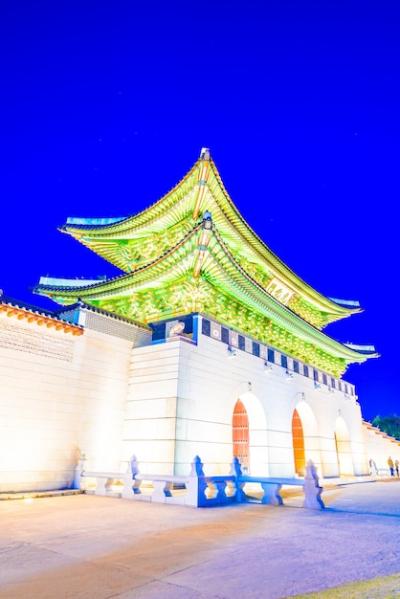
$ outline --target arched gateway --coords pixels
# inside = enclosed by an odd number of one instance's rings
[[[306,462],[311,459],[317,467],[321,467],[321,462],[319,445],[318,426],[315,416],[310,406],[305,400],[301,400],[295,407],[292,417],[292,439],[293,447],[294,469],[295,475],[304,476]]]
[[[240,398],[236,403],[234,408],[232,420],[232,430],[233,452],[234,457],[237,457],[242,465],[247,469],[249,468],[249,422],[247,412],[245,407]]]
[[[350,436],[349,431],[346,423],[342,416],[338,416],[335,425],[335,432],[334,434],[338,465],[338,472],[339,476],[354,476],[354,470]]]
[[[294,459],[295,473],[300,476],[304,476],[306,459],[305,458],[305,448],[304,435],[302,423],[301,419],[296,409],[295,409],[293,414],[292,421],[292,429],[293,445]]]
[[[242,465],[247,472],[253,475],[269,476],[268,459],[267,426],[265,413],[261,402],[257,395],[250,391],[240,394],[232,406],[232,454],[239,459]]]

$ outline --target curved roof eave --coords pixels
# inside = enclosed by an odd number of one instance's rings
[[[153,211],[163,203],[187,181],[191,175],[193,175],[201,162],[199,158],[185,175],[180,179],[176,185],[172,187],[169,191],[160,198],[142,210],[135,214],[124,217],[113,223],[107,224],[96,224],[79,225],[69,224],[68,221],[60,228],[60,231],[75,234],[80,232],[83,234],[89,230],[106,231],[114,231],[124,227],[131,222],[140,220],[146,213]],[[104,220],[100,218],[96,219],[73,217],[68,218],[75,218],[75,220]]]
[[[339,318],[343,318],[362,311],[359,305],[355,306],[346,305],[346,301],[340,303],[320,293],[300,277],[277,256],[258,235],[240,213],[227,191],[213,159],[209,158],[206,162],[211,166],[211,170],[220,190],[230,209],[231,213],[235,218],[238,227],[245,230],[244,234],[247,242],[251,244],[254,250],[268,263],[279,270],[280,274],[284,281],[288,278],[292,285],[300,287],[314,304],[319,305],[319,309]],[[144,217],[147,215],[149,221],[153,218],[152,213],[170,198],[203,164],[204,160],[200,157],[182,179],[168,192],[157,201],[138,213],[124,218],[112,219],[85,219],[73,218],[76,223],[67,223],[60,230],[73,236],[79,238],[90,230],[105,233],[115,234],[133,226],[137,227],[143,225]],[[85,240],[83,244],[90,248],[92,242]],[[95,249],[95,253],[100,253]]]
[[[270,259],[284,271],[288,274],[303,287],[307,290],[310,295],[315,295],[323,301],[323,303],[334,308],[334,313],[345,316],[360,312],[361,308],[348,308],[332,300],[319,292],[306,282],[299,276],[276,255],[254,230],[241,214],[226,189],[215,163],[210,160],[214,175],[218,182],[220,188],[231,208],[247,230],[253,236],[257,243],[266,255],[264,255],[264,259]]]
[[[325,351],[333,351],[349,361],[363,361],[369,357],[378,357],[375,353],[368,354],[354,349],[332,338],[301,318],[291,310],[273,298],[255,281],[249,276],[237,262],[215,230],[213,229],[214,236],[226,257],[235,268],[241,277],[245,278],[250,284],[264,299],[265,304],[271,306],[276,319],[284,318],[288,327],[294,326],[300,333],[309,337],[311,342],[331,347]],[[45,295],[70,297],[73,302],[77,297],[89,299],[86,292],[100,291],[111,292],[113,286],[115,291],[129,286],[129,281],[137,277],[142,273],[147,273],[148,277],[157,265],[161,266],[179,247],[183,247],[187,241],[191,238],[203,227],[200,222],[176,245],[156,260],[139,268],[131,273],[120,275],[106,281],[100,281],[86,286],[72,287],[39,284],[35,289],[37,293]],[[122,282],[126,282],[122,287]]]

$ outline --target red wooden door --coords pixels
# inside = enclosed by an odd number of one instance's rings
[[[296,409],[293,414],[292,425],[293,448],[294,452],[295,473],[301,476],[304,476],[305,468],[305,454],[304,437],[302,423],[299,415]]]
[[[245,407],[239,399],[235,405],[232,421],[233,454],[234,456],[238,458],[242,465],[248,469],[249,467],[249,426],[247,413]]]

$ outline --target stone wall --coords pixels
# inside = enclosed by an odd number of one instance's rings
[[[169,343],[161,343],[146,347],[135,348],[132,353],[123,437],[123,459],[128,460],[132,454],[136,455],[140,463],[141,471],[149,473],[172,474],[174,470],[175,450],[177,395],[181,346],[184,341],[176,341]]]
[[[89,468],[116,469],[121,468],[121,442],[132,341],[85,328],[81,335],[73,335],[74,327],[49,320],[39,325],[40,320],[21,312],[10,317],[1,311],[0,316],[0,491],[45,490],[65,488],[71,485],[79,452],[86,452]]]
[[[240,398],[249,414],[250,466],[252,473],[275,476],[292,476],[294,472],[292,429],[293,412],[296,408],[303,423],[306,457],[313,459],[322,475],[327,476],[367,474],[368,470],[360,408],[356,398],[336,389],[330,392],[327,386],[316,386],[313,380],[292,371],[289,358],[289,378],[286,368],[276,365],[265,368],[265,360],[248,352],[237,349],[234,357],[228,350],[228,344],[199,333],[197,345],[181,339],[134,350],[128,400],[128,412],[125,424],[124,441],[124,457],[134,452],[138,457],[143,472],[154,473],[187,474],[194,455],[200,454],[210,473],[226,473],[232,458],[232,415],[236,401]]]
[[[389,455],[400,458],[399,446],[363,427],[360,408],[355,395],[314,383],[313,379],[294,371],[293,361],[288,357],[288,367],[265,363],[265,358],[237,348],[233,354],[222,340],[199,332],[197,344],[179,337],[151,345],[150,333],[144,329],[130,330],[127,324],[114,326],[109,316],[79,317],[86,325],[73,335],[74,325],[56,321],[38,324],[38,319],[0,314],[0,491],[41,490],[64,488],[71,485],[79,452],[86,454],[88,470],[123,471],[132,454],[136,454],[142,473],[186,475],[194,456],[200,454],[210,474],[227,473],[232,459],[232,416],[236,402],[240,398],[249,417],[250,470],[253,475],[292,477],[295,471],[292,430],[292,417],[296,409],[302,423],[306,458],[312,458],[323,476],[368,474],[368,458],[373,457],[383,469]]]
[[[378,468],[379,473],[383,474],[388,472],[388,466],[387,461],[390,456],[394,462],[396,460],[400,460],[400,443],[382,433],[375,428],[365,424],[363,428],[364,438],[368,460],[373,460]]]

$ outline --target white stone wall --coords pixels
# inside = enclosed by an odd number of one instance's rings
[[[128,377],[132,343],[126,340],[86,329],[76,352],[77,382],[75,397],[81,408],[80,435],[80,448],[87,458],[86,467],[91,470],[106,470],[119,471],[121,467],[122,435],[123,423],[127,393]]]
[[[123,459],[128,460],[132,454],[136,455],[140,463],[141,472],[149,473],[172,474],[174,469],[175,449],[177,393],[180,359],[180,346],[182,342],[177,342],[157,344],[151,346],[135,348],[132,353],[123,437]]]
[[[394,462],[396,459],[400,461],[400,447],[398,442],[390,440],[377,432],[364,426],[363,429],[364,439],[367,455],[367,459],[373,459],[380,473],[383,474],[388,472],[388,466],[387,461],[390,456]]]
[[[194,455],[200,455],[209,473],[227,473],[232,459],[232,413],[239,397],[247,409],[250,431],[250,473],[277,476],[294,476],[294,462],[292,432],[293,411],[297,409],[302,421],[305,438],[306,457],[314,460],[323,476],[336,476],[340,474],[368,474],[368,458],[374,458],[379,468],[387,468],[387,456],[400,459],[399,446],[362,426],[360,408],[355,398],[337,390],[330,392],[325,384],[316,388],[312,379],[293,372],[289,379],[284,368],[275,364],[266,370],[264,359],[238,349],[234,358],[230,357],[225,343],[199,333],[197,345],[181,338],[150,346],[149,332],[143,331],[129,339],[110,334],[111,324],[104,323],[106,333],[96,324],[96,331],[86,327],[82,336],[76,336],[0,313],[0,491],[37,490],[63,488],[71,485],[79,450],[87,455],[87,469],[121,471],[133,453],[137,456],[142,473],[187,474]],[[132,348],[135,339],[143,346]]]
[[[178,470],[186,468],[194,452],[200,454],[204,462],[212,464],[214,471],[226,471],[232,455],[232,414],[236,401],[240,397],[249,415],[251,471],[255,473],[268,473],[272,476],[293,476],[294,464],[292,437],[292,420],[294,409],[298,409],[303,425],[307,457],[312,458],[324,476],[335,476],[339,473],[335,438],[340,418],[348,430],[348,442],[342,442],[341,453],[349,454],[346,474],[365,474],[367,470],[363,439],[360,409],[354,398],[346,398],[344,393],[337,391],[331,392],[325,387],[315,389],[313,380],[296,373],[289,380],[283,367],[273,364],[271,370],[264,370],[264,359],[237,350],[235,358],[228,358],[227,345],[200,334],[198,347],[181,344],[180,375],[178,393],[178,414],[176,460]]]
[[[366,474],[368,470],[360,409],[355,397],[346,397],[344,393],[337,390],[330,392],[326,386],[316,389],[313,380],[296,373],[288,380],[284,367],[273,365],[271,370],[265,372],[264,359],[237,349],[235,357],[230,358],[225,343],[199,333],[198,346],[181,339],[134,350],[128,399],[128,407],[124,435],[124,458],[135,452],[139,460],[142,472],[183,474],[188,472],[193,456],[199,454],[211,473],[226,473],[232,459],[232,415],[236,401],[241,398],[249,415],[251,473],[275,476],[292,476],[294,472],[294,460],[292,439],[292,420],[294,409],[298,410],[303,424],[307,457],[313,459],[324,476],[337,476],[339,472],[337,445],[340,453],[340,467],[342,474]]]
[[[0,492],[26,490],[46,490],[70,487],[79,450],[86,453],[89,467],[95,469],[119,469],[121,465],[121,442],[132,341],[85,329],[83,335],[77,336],[13,317],[0,314]]]

